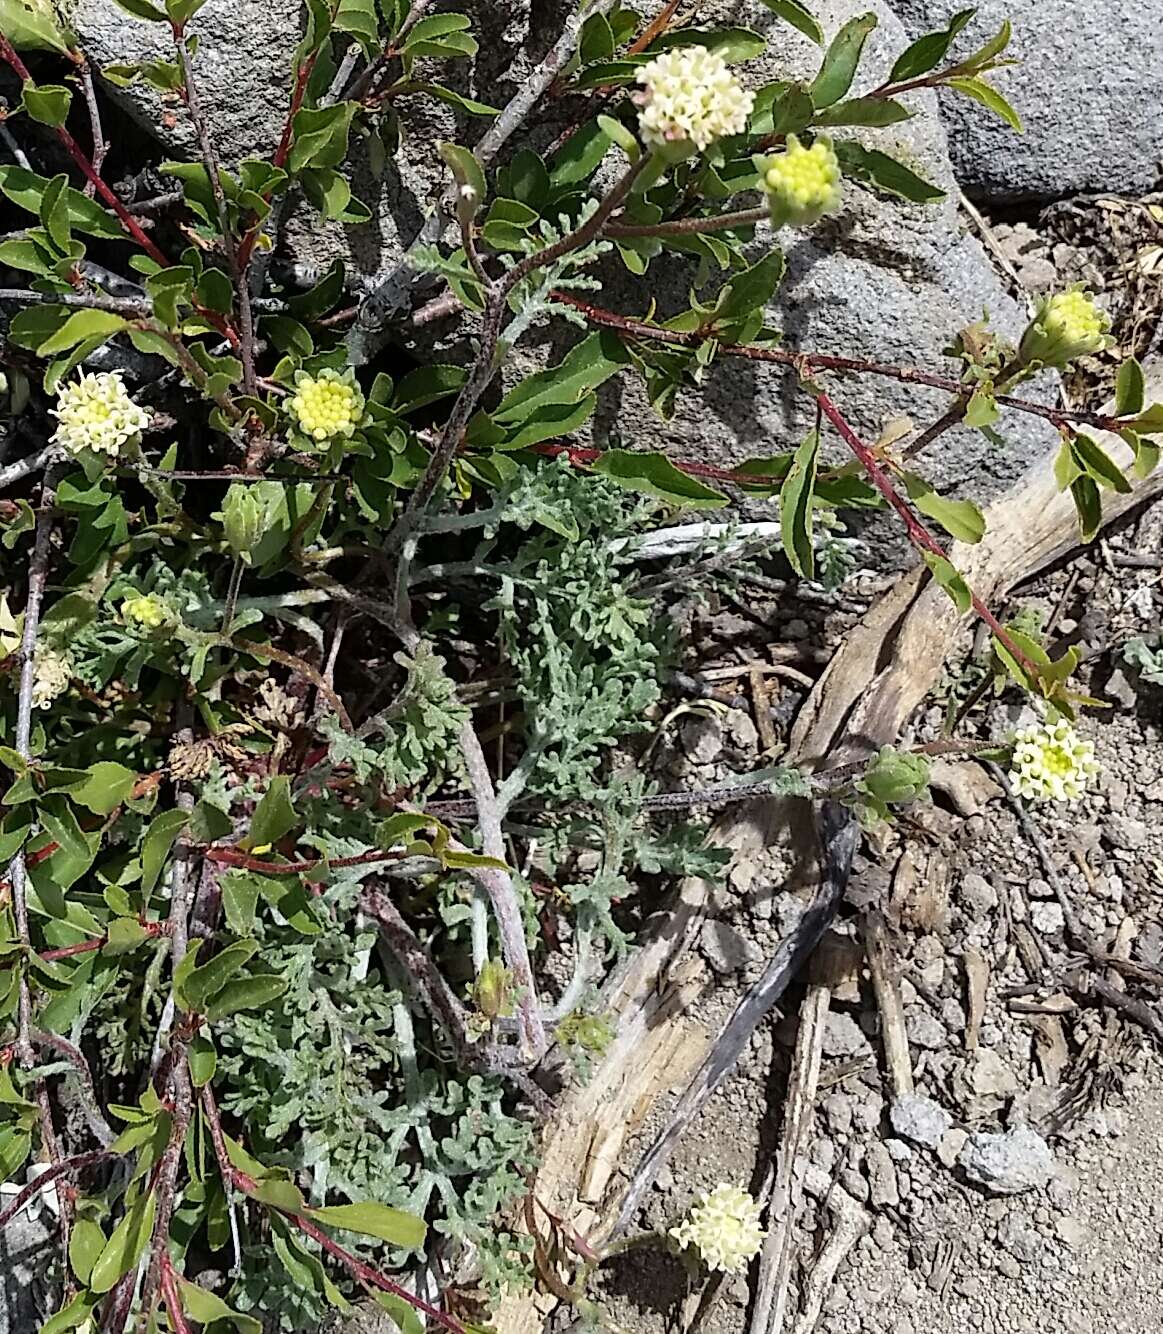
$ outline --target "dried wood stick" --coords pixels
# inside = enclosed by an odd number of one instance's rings
[[[868,1230],[871,1221],[867,1212],[848,1194],[836,1185],[829,1194],[827,1203],[835,1221],[834,1228],[805,1284],[802,1303],[803,1311],[794,1327],[793,1334],[811,1334],[819,1319],[825,1299],[841,1263],[863,1233]]]
[[[822,1058],[823,1039],[832,990],[826,982],[810,985],[802,1005],[790,1079],[786,1096],[784,1121],[774,1184],[767,1219],[768,1234],[762,1252],[749,1334],[781,1334],[794,1254],[793,1226],[801,1197],[806,1161],[805,1150],[811,1127]]]
[[[914,1087],[905,1017],[889,948],[885,920],[879,912],[870,912],[863,923],[863,939],[881,1021],[884,1056],[895,1100],[913,1093]]]

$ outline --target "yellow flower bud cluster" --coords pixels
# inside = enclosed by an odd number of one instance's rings
[[[1052,722],[1042,722],[1019,730],[1014,734],[1010,773],[1011,782],[1019,795],[1034,801],[1073,801],[1079,799],[1100,770],[1091,742],[1081,737],[1067,719],[1060,718]]]
[[[721,1184],[712,1191],[704,1193],[679,1225],[671,1229],[669,1235],[683,1247],[694,1246],[709,1268],[727,1273],[741,1272],[759,1251],[765,1234],[759,1225],[759,1207],[751,1195],[737,1186]]]
[[[148,630],[157,629],[170,619],[165,603],[155,595],[141,595],[126,599],[121,606],[122,615],[126,622]]]
[[[296,392],[288,401],[288,408],[295,420],[299,433],[315,445],[323,444],[338,438],[350,438],[365,421],[365,400],[350,369],[342,373],[326,368],[314,376],[301,372],[295,374]]]
[[[777,227],[785,225],[803,226],[812,223],[838,207],[841,196],[841,170],[830,139],[822,134],[808,147],[804,147],[794,134],[788,134],[785,151],[766,157],[756,157],[754,161],[760,173],[761,185],[766,195],[773,225]]]
[[[72,677],[72,661],[66,654],[59,653],[42,644],[37,646],[34,661],[32,699],[33,706],[40,709],[48,708],[54,700],[67,691]]]
[[[645,64],[637,73],[637,81],[646,90],[636,97],[640,104],[639,129],[644,141],[670,158],[705,150],[715,140],[745,131],[755,95],[743,89],[721,55],[701,46],[682,46],[665,52]]]
[[[1078,357],[1094,354],[1108,347],[1113,341],[1109,335],[1111,320],[1082,289],[1076,288],[1041,299],[1033,317],[1022,338],[1019,351],[1021,361],[1027,364],[1037,362],[1050,367],[1062,368]]]
[[[86,449],[118,457],[137,444],[150,421],[149,413],[132,401],[119,372],[100,372],[81,375],[78,379],[62,383],[58,388],[58,406],[53,412],[59,422],[52,440],[73,455]]]

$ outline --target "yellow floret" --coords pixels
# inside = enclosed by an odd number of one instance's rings
[[[745,131],[755,95],[743,89],[720,55],[700,45],[674,48],[654,58],[638,71],[637,80],[646,90],[637,97],[640,104],[639,129],[645,142],[671,159],[705,149],[717,139]]]
[[[669,1235],[682,1246],[694,1246],[709,1268],[729,1273],[741,1272],[759,1251],[765,1234],[759,1225],[759,1206],[747,1192],[736,1186],[722,1183],[712,1191],[703,1194],[682,1223],[671,1229]]]
[[[841,172],[831,141],[825,136],[819,137],[806,149],[792,133],[787,139],[786,150],[770,157],[755,159],[761,174],[761,182],[768,199],[773,225],[804,225],[817,221],[822,215],[835,209],[841,200]]]
[[[1077,288],[1042,299],[1021,341],[1020,356],[1024,363],[1039,362],[1047,366],[1061,368],[1080,356],[1093,354],[1106,348],[1112,341],[1107,334],[1112,321],[1083,290]]]
[[[1035,801],[1073,801],[1079,799],[1100,770],[1091,742],[1080,737],[1068,719],[1060,718],[1053,722],[1036,724],[1017,731],[1014,736],[1010,773],[1012,783],[1019,795]]]
[[[124,619],[147,629],[157,629],[168,620],[167,608],[161,599],[153,595],[143,595],[124,601],[121,608]]]
[[[132,401],[123,383],[120,372],[101,372],[81,375],[78,379],[62,383],[57,389],[58,405],[53,413],[59,422],[52,440],[74,455],[86,449],[116,457],[140,443],[141,434],[150,423],[149,413]]]
[[[340,437],[349,438],[364,421],[365,400],[350,371],[342,375],[334,370],[324,370],[314,377],[300,372],[296,377],[297,392],[288,402],[288,408],[296,420],[299,431],[311,441],[320,444]]]

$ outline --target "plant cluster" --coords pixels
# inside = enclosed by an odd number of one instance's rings
[[[1014,396],[1023,379],[1103,347],[1105,319],[1082,291],[1048,297],[1015,348],[978,325],[956,337],[954,375],[784,346],[772,324],[785,267],[777,231],[814,224],[856,186],[923,206],[942,192],[860,135],[908,119],[915,90],[945,86],[1016,122],[988,75],[1006,62],[1009,25],[977,52],[952,54],[972,10],[908,46],[879,85],[860,69],[874,15],[859,16],[828,39],[800,0],[755,0],[822,49],[814,79],[757,84],[748,67],[766,40],[752,29],[699,27],[611,0],[588,0],[511,106],[495,109],[446,87],[445,66],[477,51],[468,18],[418,0],[307,0],[280,143],[270,159],[221,160],[198,99],[198,0],[109,0],[172,37],[172,58],[95,70],[49,0],[0,0],[0,59],[21,89],[0,127],[18,155],[0,173],[16,229],[0,240],[0,265],[24,285],[8,289],[0,449],[0,1024],[0,1179],[24,1181],[0,1225],[51,1186],[61,1207],[56,1309],[41,1330],[308,1330],[367,1291],[403,1329],[480,1330],[481,1310],[454,1284],[433,1300],[425,1276],[474,1272],[494,1288],[528,1271],[510,1210],[527,1189],[545,1097],[531,1075],[555,1039],[584,1071],[612,1036],[594,992],[603,961],[622,950],[640,876],[714,873],[720,861],[634,769],[637,737],[655,728],[676,652],[663,598],[643,591],[634,542],[678,511],[723,508],[730,490],[777,503],[785,560],[798,577],[837,585],[854,560],[841,515],[878,506],[895,511],[938,583],[990,626],[996,674],[1044,700],[1046,731],[1020,739],[1019,769],[1032,796],[1074,796],[1093,768],[1071,731],[1073,655],[1051,660],[1035,634],[999,622],[958,573],[926,521],[969,543],[985,532],[976,504],[938,494],[912,461],[957,420],[990,434],[1002,411],[1037,413],[1062,431],[1059,478],[1093,537],[1104,492],[1132,482],[1088,430],[1117,430],[1140,477],[1156,465],[1163,406],[1146,404],[1138,363],[1123,362],[1114,417],[1049,407]],[[360,292],[338,262],[306,290],[272,278],[267,259],[293,202],[350,227],[370,218],[344,170],[355,135],[391,145],[399,101],[434,97],[491,126],[475,147],[438,143],[449,187],[399,268]],[[663,418],[727,357],[783,364],[818,408],[816,429],[793,448],[728,469],[583,439],[607,381],[637,375]],[[199,154],[159,168],[175,193],[148,228],[106,179],[97,86],[144,80],[184,107]],[[847,421],[827,378],[834,370],[914,381],[949,392],[950,412],[908,445],[867,445]],[[597,305],[610,265],[634,274],[696,259],[689,307],[663,320]],[[745,1196],[715,1192],[680,1232],[720,1269],[745,1264],[761,1234]],[[869,820],[925,789],[924,757],[885,751],[835,786]],[[392,338],[438,318],[462,319],[475,340],[468,364],[410,362]],[[542,156],[517,131],[551,85],[576,100],[578,121]],[[560,360],[499,384],[518,340],[549,321],[573,336]],[[569,924],[572,978],[550,996],[542,966]],[[776,768],[746,789],[811,794],[806,775]],[[853,459],[826,465],[820,449],[833,431]]]

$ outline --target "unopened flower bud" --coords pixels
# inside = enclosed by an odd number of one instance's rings
[[[1028,365],[1035,362],[1045,366],[1061,369],[1079,357],[1096,353],[1111,345],[1112,340],[1108,333],[1111,325],[1110,319],[1080,287],[1039,299],[1036,311],[1021,340],[1019,354],[1021,361]]]
[[[226,539],[234,555],[247,564],[251,563],[251,553],[265,532],[265,507],[256,493],[258,484],[232,483],[227,491],[219,516],[222,522]]]
[[[511,973],[501,962],[494,960],[487,960],[481,969],[473,989],[474,1000],[482,1014],[491,1021],[512,1011],[511,994]]]
[[[122,615],[126,622],[150,630],[159,628],[170,619],[167,607],[160,597],[153,595],[142,595],[126,599],[121,606]]]
[[[794,134],[788,134],[786,150],[768,157],[756,156],[753,160],[760,175],[761,187],[766,195],[773,226],[803,226],[816,222],[821,216],[838,208],[841,196],[841,170],[830,139],[822,134],[806,149]]]

